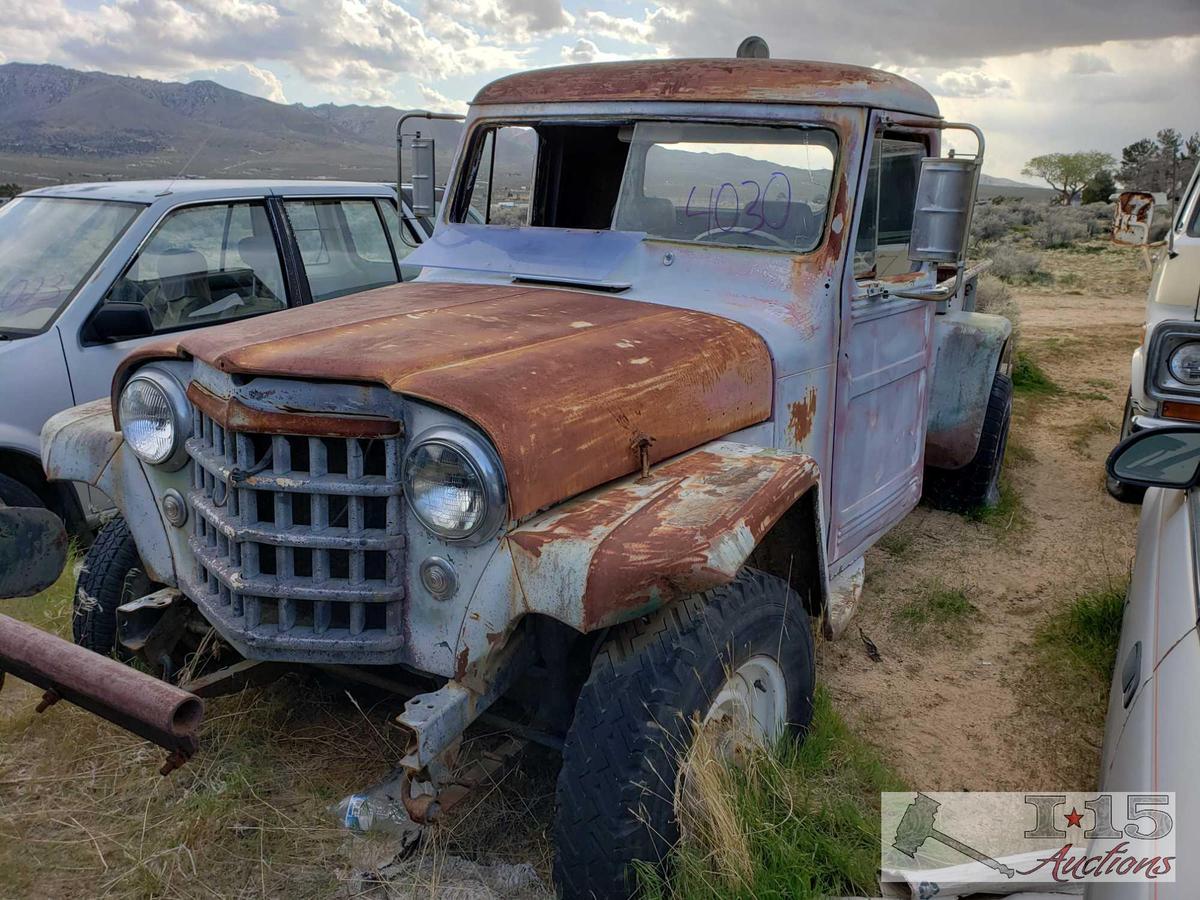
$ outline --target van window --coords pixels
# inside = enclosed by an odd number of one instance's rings
[[[320,301],[395,283],[400,278],[388,244],[383,222],[372,198],[359,199],[299,200],[285,201],[284,207],[298,246],[313,300]]]
[[[265,207],[260,203],[229,203],[186,207],[168,214],[127,270],[110,291],[106,300],[144,303],[157,332],[201,326],[283,309],[288,305],[278,251]]]

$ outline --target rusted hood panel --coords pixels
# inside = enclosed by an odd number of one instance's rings
[[[506,467],[512,515],[518,518],[635,470],[640,464],[636,441],[649,437],[651,462],[662,460],[770,417],[772,364],[763,340],[749,328],[718,316],[604,295],[547,288],[411,283],[190,334],[142,349],[127,359],[113,382],[115,395],[134,365],[153,357],[192,356],[228,373],[381,383],[398,392],[449,408],[478,424],[492,439]]]

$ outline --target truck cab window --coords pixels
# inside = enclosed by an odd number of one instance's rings
[[[476,154],[473,158],[474,172],[470,182],[468,207],[475,215],[460,216],[456,221],[482,221],[488,224],[507,225],[530,225],[529,211],[539,145],[538,135],[531,127],[503,126],[489,129],[475,141]]]
[[[912,271],[913,266],[907,258],[921,161],[927,154],[927,148],[922,141],[911,138],[900,139],[886,134],[873,141],[870,166],[855,249],[854,268],[856,277],[883,277]]]

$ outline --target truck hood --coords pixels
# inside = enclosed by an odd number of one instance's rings
[[[141,348],[123,362],[113,382],[114,401],[135,366],[154,358],[192,357],[225,372],[245,375],[383,384],[395,392],[451,409],[480,427],[492,440],[506,469],[512,517],[520,518],[639,468],[639,444],[649,443],[649,461],[656,462],[767,419],[771,413],[773,366],[764,341],[751,329],[719,316],[602,294],[542,287],[433,283],[406,283],[328,302],[180,335]]]

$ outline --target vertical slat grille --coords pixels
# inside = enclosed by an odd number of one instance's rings
[[[193,409],[193,437],[187,442],[193,465],[191,546],[196,557],[189,593],[211,613],[255,643],[282,646],[319,637],[394,644],[401,633],[405,574],[400,482],[401,436],[373,439],[268,435],[228,431],[200,410]]]

